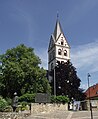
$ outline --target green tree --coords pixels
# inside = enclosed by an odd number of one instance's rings
[[[55,67],[55,71],[56,75],[55,73],[56,85],[56,95],[63,95],[68,96],[70,100],[74,99],[76,100],[80,100],[84,99],[83,89],[82,91],[80,88],[79,89],[80,85],[81,80],[78,78],[77,74],[76,69],[72,64],[72,63],[68,61],[69,62],[64,63],[64,62],[59,63],[61,62],[56,62],[59,64]],[[52,92],[53,94],[54,84],[54,75],[53,77],[54,73],[54,71],[53,69],[50,73],[50,74],[53,78],[53,79],[51,83],[52,88]]]
[[[2,67],[2,76],[0,78],[1,85],[0,86],[1,91],[0,92],[4,97],[12,97],[13,93],[16,92],[20,95],[27,93],[43,92],[47,92],[50,91],[50,87],[48,82],[46,78],[46,71],[42,68],[40,68],[41,61],[37,55],[35,55],[34,50],[33,48],[29,47],[29,48],[27,47],[23,44],[20,45],[15,48],[9,49],[8,49],[5,54],[4,54],[0,56]],[[47,88],[45,87],[46,85],[47,87]]]

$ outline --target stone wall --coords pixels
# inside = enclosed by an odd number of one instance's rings
[[[90,107],[89,100],[86,100],[82,102],[81,103],[84,108],[83,110],[90,110]],[[91,100],[92,110],[98,110],[98,100]]]
[[[68,104],[67,103],[65,104],[55,104],[45,103],[47,104],[40,103],[42,104],[36,103],[32,103],[31,106],[31,113],[37,114],[43,112],[51,112],[52,110],[52,112],[56,110],[64,110],[62,111],[66,110],[64,111],[68,110]]]

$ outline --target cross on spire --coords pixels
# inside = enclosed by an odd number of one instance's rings
[[[58,10],[57,12],[57,21],[59,17],[59,15]]]

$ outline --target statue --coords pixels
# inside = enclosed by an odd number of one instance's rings
[[[18,97],[16,92],[15,91],[14,96],[12,102],[13,113],[14,112],[15,112],[18,105]]]

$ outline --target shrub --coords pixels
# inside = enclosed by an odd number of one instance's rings
[[[35,102],[35,94],[29,94],[27,93],[19,97],[19,102],[29,102],[27,103]]]
[[[9,98],[4,99],[7,101],[8,105],[11,105],[12,104],[12,100],[13,99]]]
[[[65,96],[51,96],[51,102],[54,103],[64,103],[62,104],[67,103],[69,102],[69,98]]]
[[[0,96],[0,111],[4,111],[8,105],[7,101]]]
[[[28,103],[24,101],[19,103],[21,105],[17,108],[18,112],[19,110],[23,111],[29,109],[27,107]]]
[[[11,105],[8,105],[4,110],[4,112],[12,112],[13,110]]]
[[[52,103],[56,103],[56,96],[51,96],[51,101]]]

